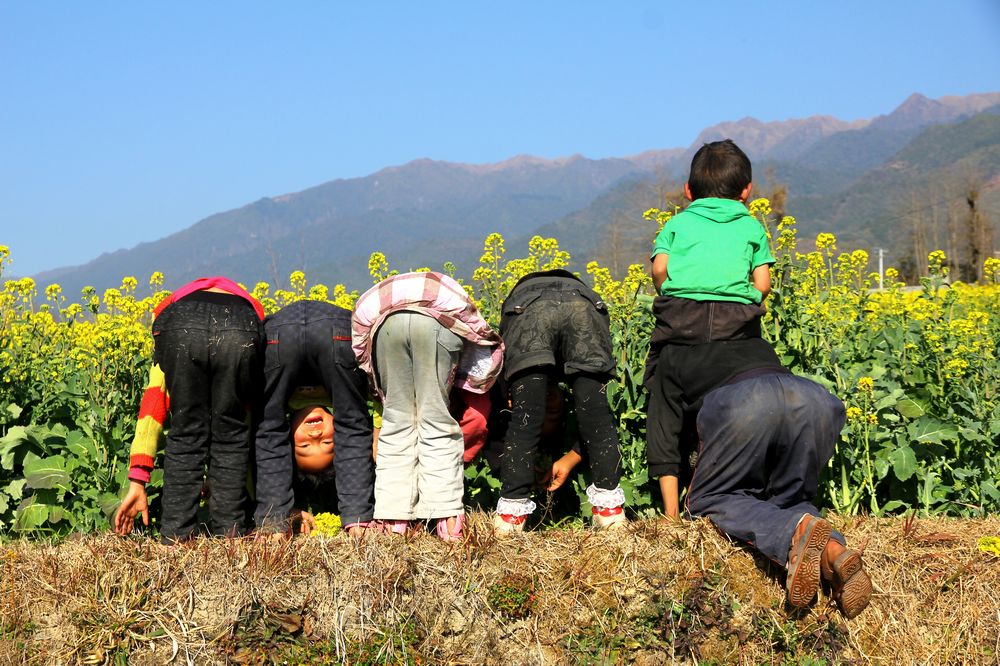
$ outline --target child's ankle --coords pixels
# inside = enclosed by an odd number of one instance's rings
[[[833,563],[846,551],[846,547],[836,540],[831,538],[827,543],[821,556],[821,571],[825,577],[831,576]]]

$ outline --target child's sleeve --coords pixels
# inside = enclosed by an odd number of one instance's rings
[[[164,425],[169,408],[169,397],[166,390],[165,376],[159,365],[155,363],[151,367],[148,383],[141,400],[134,439],[131,446],[129,480],[148,484],[154,465],[155,457],[164,433]]]
[[[771,252],[767,236],[767,232],[763,225],[757,223],[759,230],[756,240],[751,243],[753,251],[751,270],[765,264],[774,264],[776,260]]]
[[[653,244],[653,249],[650,256],[651,259],[656,256],[662,254],[671,255],[671,247],[674,235],[671,225],[666,225],[657,235]]]
[[[491,407],[489,392],[481,394],[455,388],[452,395],[460,399],[452,401],[455,410],[458,414],[453,413],[460,426],[463,435],[465,448],[463,456],[463,463],[468,464],[477,456],[487,441],[488,433],[488,423]]]

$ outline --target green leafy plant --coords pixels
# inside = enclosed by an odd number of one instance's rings
[[[527,576],[520,574],[508,574],[490,586],[488,591],[487,602],[494,611],[507,618],[516,620],[528,617],[534,610],[537,598],[533,581]]]

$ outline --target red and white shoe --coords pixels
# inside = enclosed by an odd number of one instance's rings
[[[493,517],[493,523],[495,530],[499,533],[510,534],[524,531],[527,515],[516,516],[511,514],[504,514],[496,513]]]
[[[623,511],[623,507],[605,508],[596,506],[592,508],[592,523],[595,528],[600,529],[606,529],[624,525],[627,521]]]

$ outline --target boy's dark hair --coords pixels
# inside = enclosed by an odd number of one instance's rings
[[[731,199],[739,199],[743,191],[752,180],[752,169],[749,157],[730,139],[705,144],[693,155],[688,182],[692,199],[711,197]]]

